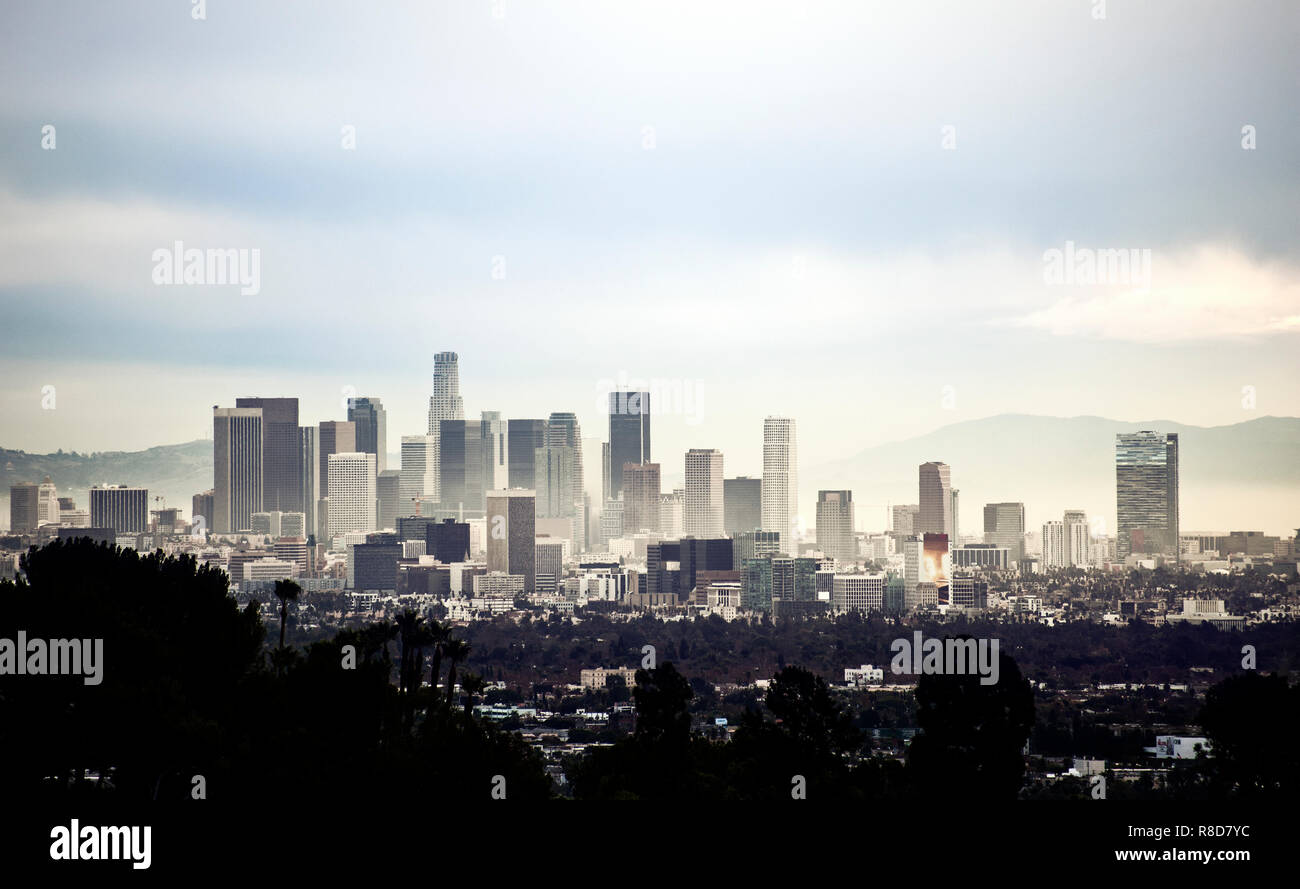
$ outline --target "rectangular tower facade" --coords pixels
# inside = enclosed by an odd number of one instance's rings
[[[1117,555],[1121,561],[1132,554],[1159,554],[1177,560],[1179,553],[1178,435],[1146,431],[1116,435],[1117,531]]]
[[[650,414],[650,392],[616,391],[609,393],[609,490],[606,499],[617,499],[624,489],[623,467],[628,464],[641,465],[651,462]]]
[[[685,480],[683,514],[684,531],[686,535],[708,538],[722,537],[724,530],[724,498],[723,453],[715,449],[691,449],[685,455]]]
[[[271,398],[250,397],[236,399],[236,408],[256,408],[262,410],[263,442],[263,508],[269,510],[302,511],[298,429],[299,405],[297,398]]]
[[[535,575],[536,537],[535,491],[523,489],[488,491],[486,498],[487,564],[488,571],[520,576],[524,577],[524,591],[526,595],[534,594],[536,587]]]
[[[249,529],[252,513],[263,511],[263,422],[261,408],[214,408],[214,482],[212,531],[219,533],[228,533]]]
[[[761,491],[761,525],[764,530],[777,531],[780,535],[781,552],[792,556],[797,555],[798,510],[797,441],[795,420],[783,417],[767,417],[764,422],[763,447],[763,473]]]

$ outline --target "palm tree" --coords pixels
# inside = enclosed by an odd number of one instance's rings
[[[466,717],[471,717],[474,697],[483,691],[487,684],[483,676],[467,672],[461,680],[461,686],[466,695],[464,705]]]
[[[413,660],[413,647],[417,636],[422,628],[423,619],[418,613],[411,609],[406,609],[396,617],[395,622],[398,629],[401,646],[399,670],[399,689],[404,692],[408,691],[410,685],[411,671]]]
[[[456,665],[467,658],[470,652],[470,645],[462,640],[453,638],[444,644],[444,653],[449,662],[447,697],[447,702],[449,706],[453,703],[454,699]]]
[[[288,613],[288,602],[297,600],[302,591],[301,587],[294,581],[290,579],[275,580],[274,594],[280,599],[280,637],[279,646],[282,650],[285,646],[285,637]]]
[[[433,699],[437,698],[437,688],[440,678],[441,663],[445,652],[445,646],[451,638],[451,627],[437,620],[431,620],[428,625],[429,632],[433,649],[431,676],[430,684],[433,691]]]

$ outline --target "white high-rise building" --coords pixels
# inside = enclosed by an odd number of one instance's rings
[[[439,497],[438,473],[439,451],[439,441],[436,435],[401,436],[401,461],[398,512],[399,516],[417,515],[417,502],[422,499],[431,499],[436,501]]]
[[[464,420],[463,403],[459,392],[458,357],[456,352],[440,352],[435,355],[435,366],[433,378],[433,393],[430,398],[428,420],[428,434],[437,436],[439,429],[438,423],[442,420]]]
[[[45,524],[59,525],[60,521],[60,509],[56,487],[51,478],[47,475],[38,487],[37,506],[37,513],[38,525]]]
[[[1046,569],[1063,568],[1067,566],[1066,554],[1065,524],[1061,521],[1048,521],[1042,525],[1042,567]]]
[[[329,504],[327,522],[327,532],[330,539],[351,532],[369,533],[375,530],[378,500],[377,491],[376,455],[364,452],[347,452],[328,455]]]
[[[855,535],[852,493],[848,490],[826,491],[820,491],[817,504],[816,525],[817,545],[825,556],[841,563],[851,563],[856,560],[858,547]]]
[[[769,417],[764,420],[763,471],[761,495],[761,521],[763,529],[780,533],[780,551],[790,555],[797,555],[798,510],[797,441],[795,422],[792,418]]]
[[[715,449],[691,449],[685,455],[684,522],[684,534],[704,538],[718,538],[724,536],[723,463],[723,453]]]
[[[1065,510],[1064,517],[1065,562],[1070,567],[1087,568],[1091,563],[1091,534],[1086,513],[1082,510]]]

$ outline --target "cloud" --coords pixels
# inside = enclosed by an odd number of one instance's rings
[[[1057,336],[1090,337],[1137,343],[1158,343],[1229,340],[1300,332],[1300,277],[1294,267],[1280,261],[1260,262],[1231,247],[1209,245],[1190,250],[1155,254],[1152,259],[1151,286],[1144,288],[1075,285],[1052,289],[1066,292],[1050,305],[1027,313],[1009,322],[1014,326],[1043,330]]]

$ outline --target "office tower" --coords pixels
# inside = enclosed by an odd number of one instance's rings
[[[905,610],[910,611],[919,605],[918,588],[920,583],[928,581],[924,561],[924,544],[923,539],[914,535],[903,539],[902,544],[902,549],[904,557],[904,574]]]
[[[917,532],[917,525],[919,521],[920,506],[916,504],[911,505],[896,505],[891,507],[891,514],[892,530],[896,536],[901,537],[911,536]]]
[[[301,496],[307,531],[306,536],[314,538],[320,525],[317,513],[318,503],[323,495],[321,491],[322,482],[321,473],[322,462],[320,455],[320,431],[318,426],[300,426],[298,430],[299,442],[299,455],[301,486]]]
[[[378,473],[376,487],[377,491],[378,505],[377,528],[382,529],[396,529],[397,519],[401,514],[401,500],[400,491],[402,474],[400,470],[385,470]]]
[[[535,450],[535,476],[537,497],[537,516],[547,518],[568,518],[574,515],[575,508],[573,490],[574,451],[572,447],[548,445]]]
[[[940,603],[948,603],[948,582],[951,572],[950,541],[946,534],[926,533],[921,536],[923,544],[923,568],[924,576],[921,580],[933,585]]]
[[[772,556],[771,561],[771,596],[773,617],[805,617],[826,607],[818,602],[816,584],[817,560],[812,558],[783,556]]]
[[[853,611],[864,613],[880,612],[884,610],[887,579],[885,572],[875,573],[835,574],[832,579],[831,608],[837,614]]]
[[[762,559],[780,553],[780,532],[759,530],[754,531],[740,532],[733,536],[733,560],[735,565],[739,566],[751,559]]]
[[[612,485],[612,474],[610,444],[604,441],[601,446],[602,454],[602,481],[603,501],[607,501],[615,498],[611,495]]]
[[[624,489],[623,467],[628,464],[643,465],[651,462],[650,413],[650,392],[616,391],[609,393],[609,452],[610,482],[607,499],[617,499]]]
[[[425,529],[426,554],[434,556],[441,563],[447,564],[468,561],[470,553],[470,528],[468,523],[460,523],[448,517],[440,522],[430,522]]]
[[[733,541],[725,537],[699,538],[689,535],[680,539],[678,544],[679,580],[679,589],[682,595],[688,594],[697,586],[697,575],[701,572],[732,571],[735,566]]]
[[[1042,525],[1042,544],[1041,564],[1044,569],[1057,569],[1066,567],[1065,525],[1060,521],[1048,521]]]
[[[464,420],[464,481],[463,510],[477,514],[484,510],[484,492],[493,488],[486,486],[484,478],[486,453],[483,435],[483,420]]]
[[[623,486],[623,528],[625,534],[633,534],[644,530],[657,533],[660,525],[660,500],[661,494],[660,465],[656,463],[644,463],[640,464],[626,463],[622,468],[621,479]]]
[[[401,462],[399,489],[399,516],[418,515],[418,501],[422,499],[438,499],[438,486],[439,438],[433,435],[401,436],[400,448]]]
[[[395,591],[397,586],[398,563],[404,554],[401,541],[394,534],[373,533],[367,535],[364,542],[349,545],[350,586],[357,591]]]
[[[272,398],[246,397],[236,399],[236,408],[260,409],[262,413],[263,452],[262,457],[263,471],[262,508],[286,511],[302,510],[298,428],[299,404],[297,398]]]
[[[671,493],[661,494],[659,500],[659,523],[657,530],[659,534],[666,538],[681,538],[684,533],[684,489],[674,489]]]
[[[546,444],[546,421],[539,419],[509,419],[507,423],[507,451],[509,488],[535,488],[536,450]]]
[[[503,490],[509,487],[509,478],[507,421],[502,419],[499,411],[483,411],[481,415],[480,428],[483,455],[482,468],[482,491]]]
[[[1025,556],[1025,535],[1026,529],[1024,504],[1020,502],[987,503],[984,508],[984,543],[1007,547],[1010,561],[1019,563]]]
[[[119,534],[146,532],[149,526],[148,490],[141,487],[124,486],[95,486],[90,489],[90,517],[92,527],[111,528]]]
[[[280,532],[278,536],[289,538],[306,538],[305,514],[301,512],[281,512],[280,517]]]
[[[919,467],[919,527],[914,529],[914,533],[919,534],[931,533],[948,535],[952,540],[952,504],[950,474],[950,466],[940,462],[927,462]]]
[[[622,537],[624,528],[623,522],[624,502],[620,500],[606,500],[600,515],[598,530],[598,540],[601,548],[607,547],[611,539]]]
[[[355,424],[349,421],[324,421],[319,424],[318,438],[320,462],[320,498],[327,498],[330,494],[329,486],[328,461],[330,456],[337,453],[357,453],[356,443]]]
[[[355,430],[356,451],[376,454],[377,472],[382,474],[386,469],[386,413],[380,398],[359,397],[348,399],[348,420],[354,424]]]
[[[25,534],[34,532],[39,524],[39,486],[31,483],[21,483],[10,486],[10,531],[14,534]]]
[[[690,449],[685,456],[685,480],[683,514],[684,531],[686,535],[701,537],[721,537],[724,532],[724,500],[723,453],[715,449]]]
[[[950,498],[951,502],[950,515],[951,513],[951,530],[949,535],[950,545],[954,547],[959,544],[959,489],[952,489]]]
[[[60,507],[56,487],[47,474],[38,487],[37,501],[38,517],[38,524],[59,524],[60,518]]]
[[[1091,564],[1091,534],[1086,514],[1083,510],[1065,510],[1063,523],[1064,527],[1065,563],[1067,567],[1086,568]]]
[[[583,446],[580,425],[575,413],[567,412],[553,412],[547,420],[547,446],[569,447],[573,450],[572,483],[571,499],[574,524],[574,547],[576,552],[586,551],[586,507]]]
[[[761,528],[761,479],[742,476],[723,480],[724,516],[724,532],[729,535],[753,531]]]
[[[764,422],[763,453],[763,471],[761,491],[761,528],[776,531],[781,535],[781,552],[797,556],[798,503],[797,498],[797,441],[795,421],[789,418],[767,417]]]
[[[563,577],[565,541],[559,539],[542,536],[535,539],[535,573],[537,592],[542,593],[554,593]]]
[[[350,532],[374,532],[377,515],[377,483],[375,455],[353,451],[329,454],[327,471],[329,494],[327,533],[331,539]]]
[[[817,545],[825,556],[842,563],[855,563],[857,556],[857,546],[854,525],[854,511],[851,491],[844,490],[834,491],[822,490],[818,496],[816,523]]]
[[[202,517],[202,528],[209,530],[213,529],[214,508],[214,490],[209,490],[192,496],[191,523]]]
[[[773,574],[772,557],[748,559],[741,564],[741,606],[746,610],[771,612],[773,604]]]
[[[214,406],[214,487],[212,532],[227,533],[248,529],[252,512],[263,511],[263,421],[261,408],[222,408]]]
[[[1116,434],[1117,554],[1120,561],[1135,553],[1165,555],[1177,560],[1179,532],[1178,435],[1142,431]]]
[[[463,403],[459,392],[458,357],[456,352],[440,352],[435,355],[435,367],[433,377],[433,393],[430,399],[429,408],[427,434],[438,436],[438,422],[444,420],[464,420]]]
[[[489,491],[486,497],[487,539],[487,571],[522,576],[524,580],[524,593],[529,596],[535,592],[535,547],[536,543],[535,524],[535,491],[523,489]]]
[[[467,420],[438,420],[437,443],[437,501],[443,509],[459,511],[465,507],[467,499],[467,461],[466,456]],[[474,446],[481,450],[481,437]]]

